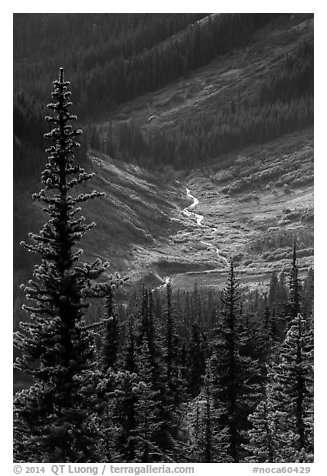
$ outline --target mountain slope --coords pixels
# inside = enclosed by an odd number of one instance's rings
[[[190,217],[185,227],[185,217],[180,217],[184,225],[179,232],[171,237],[168,248],[172,256],[166,259],[171,271],[173,260],[181,258],[195,267],[199,263],[207,263],[207,269],[214,271],[182,274],[178,273],[171,282],[177,287],[192,287],[196,281],[200,285],[220,286],[226,279],[226,265],[217,255],[216,250],[229,261],[233,259],[243,282],[257,285],[269,281],[272,271],[288,270],[291,265],[293,239],[297,240],[300,273],[313,266],[313,132],[310,127],[300,133],[295,133],[265,144],[264,147],[251,147],[226,157],[227,167],[213,162],[202,168],[193,170],[182,178],[199,202],[193,211],[204,216],[200,227],[196,223],[194,217]],[[165,272],[163,265],[161,271]]]
[[[125,261],[122,257],[132,249],[134,245],[141,243],[145,245],[150,244],[156,239],[165,236],[170,215],[180,200],[175,183],[162,182],[159,177],[136,165],[120,163],[96,151],[92,151],[89,156],[91,162],[85,167],[90,171],[94,172],[95,176],[91,183],[84,186],[80,191],[91,190],[95,189],[107,195],[83,206],[83,213],[88,220],[96,222],[97,226],[90,237],[84,241],[87,258],[100,257],[112,261],[115,270],[119,270],[121,266],[126,271]],[[16,223],[17,228],[15,234],[23,237],[23,231],[18,227],[24,219],[24,214],[32,218],[22,225],[36,232],[46,218],[37,203],[32,201],[31,194],[36,190],[24,191],[24,199],[22,204],[22,188],[17,187],[15,195]],[[34,183],[32,187],[40,187]]]
[[[245,99],[249,102],[254,98],[260,85],[274,73],[279,71],[286,57],[294,53],[300,44],[313,39],[313,19],[294,14],[292,21],[281,21],[275,20],[276,25],[270,24],[256,32],[250,45],[243,48],[237,48],[225,55],[220,56],[205,66],[198,69],[189,75],[154,92],[146,94],[121,106],[115,115],[111,118],[113,126],[123,119],[119,118],[126,116],[125,120],[132,121],[145,129],[171,127],[180,121],[225,107],[230,107],[231,101],[235,101]],[[148,120],[150,116],[155,116],[156,121]],[[102,123],[101,127],[105,128],[107,123]]]
[[[130,274],[132,283],[145,281],[149,286],[158,285],[168,274],[176,286],[192,287],[195,281],[208,285],[218,285],[224,278],[226,269],[217,260],[217,248],[227,260],[234,258],[245,280],[255,283],[268,279],[270,270],[288,267],[292,239],[297,234],[302,268],[311,266],[313,261],[313,137],[312,125],[313,17],[307,13],[272,18],[266,26],[256,30],[247,44],[234,49],[162,88],[140,96],[116,108],[114,113],[107,112],[107,120],[85,125],[86,131],[91,125],[98,135],[97,146],[108,154],[90,150],[91,161],[85,168],[93,168],[97,175],[91,186],[107,193],[107,197],[96,201],[85,210],[86,217],[97,222],[96,231],[85,242],[86,259],[98,256],[111,261],[112,270]],[[37,230],[42,221],[39,211],[29,200],[30,193],[39,187],[36,183],[28,184],[23,178],[15,184],[15,231],[16,243],[31,230]],[[192,211],[203,215],[203,227],[197,227],[194,216],[187,217],[183,210],[192,203],[186,194],[186,187],[200,202]],[[16,269],[29,275],[32,264],[16,246]],[[180,36],[186,35],[186,29],[163,41],[160,48],[177,47]],[[128,163],[124,159],[146,165],[153,171]],[[106,150],[112,140],[112,151]]]

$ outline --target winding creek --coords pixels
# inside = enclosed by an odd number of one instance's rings
[[[188,218],[194,218],[197,225],[201,227],[205,228],[211,231],[211,234],[215,234],[219,230],[215,227],[212,227],[208,225],[203,225],[204,215],[197,214],[192,210],[199,204],[199,200],[196,197],[192,195],[190,189],[186,187],[186,193],[189,198],[193,200],[192,204],[183,209],[181,213]],[[226,258],[221,255],[218,247],[214,244],[207,242],[201,240],[200,242],[206,246],[214,249],[217,257],[218,262],[219,262],[225,266],[229,266],[229,263]],[[153,270],[153,274],[163,283],[152,290],[159,290],[165,288],[171,280],[170,276],[164,277],[166,278],[161,278],[157,272]]]
[[[189,206],[182,210],[182,212],[185,216],[189,217],[193,215],[196,221],[197,225],[206,228],[210,230],[212,234],[216,234],[218,230],[216,227],[212,227],[207,225],[203,225],[202,223],[204,216],[191,211],[195,206],[199,204],[199,200],[191,194],[190,190],[186,187],[187,196],[193,200],[193,203]],[[207,242],[201,240],[200,242],[206,246],[214,248],[219,262],[224,263],[225,266],[229,266],[227,259],[220,254],[219,248],[211,243]]]

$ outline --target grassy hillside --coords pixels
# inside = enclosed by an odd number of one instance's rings
[[[226,266],[222,260],[217,259],[216,246],[220,249],[220,254],[229,261],[233,258],[243,281],[257,285],[261,283],[266,284],[270,278],[272,270],[289,270],[292,256],[292,244],[295,236],[298,244],[299,267],[303,272],[313,265],[313,130],[309,128],[302,132],[285,136],[281,139],[266,143],[262,148],[257,146],[245,149],[241,153],[224,156],[225,166],[214,162],[181,176],[180,181],[188,187],[200,203],[193,210],[204,216],[201,227],[196,224],[194,217],[188,219],[181,215],[172,219],[180,221],[180,229],[177,234],[172,234],[165,250],[166,256],[158,258],[162,274],[176,274],[171,282],[177,287],[192,287],[196,281],[200,285],[220,286],[226,279]],[[179,271],[181,264],[192,269],[185,273]],[[205,266],[207,271],[198,271],[197,267]]]
[[[213,161],[205,166],[188,172],[175,172],[171,169],[165,170],[165,180],[135,165],[119,163],[100,153],[91,153],[92,167],[96,174],[91,187],[106,192],[106,197],[98,199],[83,210],[87,218],[96,221],[98,227],[84,242],[86,259],[98,257],[110,260],[112,271],[117,271],[130,275],[131,282],[144,281],[150,285],[161,284],[156,276],[173,276],[173,284],[179,287],[191,287],[195,284],[219,286],[226,279],[226,267],[223,261],[217,259],[216,246],[228,261],[233,258],[245,282],[258,283],[269,280],[272,270],[289,269],[292,250],[292,239],[297,235],[299,254],[299,264],[303,271],[313,265],[313,130],[309,128],[299,133],[294,133],[261,146],[248,147],[241,152],[224,156],[219,163]],[[193,211],[204,216],[203,226],[198,226],[193,216],[187,218],[181,211],[192,202],[186,197],[186,186],[200,202]],[[30,229],[36,231],[42,222],[41,214],[26,194],[25,200],[29,209]]]
[[[74,110],[86,126],[116,113],[120,105],[149,92],[153,92],[181,78],[188,78],[199,68],[207,65],[214,59],[233,52],[235,48],[246,49],[254,42],[257,34],[266,25],[275,30],[286,23],[288,27],[295,22],[289,14],[122,14],[17,14],[14,19],[14,170],[16,175],[22,177],[30,176],[37,177],[40,171],[40,151],[43,147],[42,136],[44,132],[43,108],[48,99],[49,84],[57,74],[58,66],[63,66],[69,79],[73,85]],[[128,145],[128,137],[124,136],[118,155],[126,159],[126,147],[128,159],[139,159],[141,154],[153,163],[167,162],[188,164],[220,150],[215,141],[206,137],[207,147],[185,148],[185,142],[189,142],[189,137],[203,132],[194,129],[195,124],[188,124],[185,130],[176,131],[175,137],[154,137],[156,144],[148,150],[138,150],[142,141],[138,135]],[[310,59],[312,55],[309,48],[309,62],[300,51],[298,64],[304,64],[304,73],[311,72]],[[299,72],[297,67],[292,82],[292,87],[303,73],[301,65]],[[227,118],[223,116],[223,123],[229,125],[230,121],[235,122],[236,117]],[[208,119],[212,126],[222,119],[219,115],[216,120]],[[297,23],[309,15],[299,15],[295,18]],[[246,111],[247,115],[259,115],[254,111]],[[178,148],[177,161],[174,151]],[[197,156],[193,158],[192,149]],[[87,138],[85,146],[90,142]]]
[[[313,18],[299,15],[294,15],[292,19],[278,19],[257,31],[253,36],[252,42],[244,48],[236,48],[227,54],[220,56],[202,68],[175,82],[153,93],[146,94],[119,107],[116,114],[112,116],[112,125],[119,124],[123,121],[132,121],[146,130],[156,128],[172,127],[182,120],[196,117],[202,113],[217,112],[219,108],[230,107],[232,100],[249,101],[255,98],[261,84],[279,70],[285,58],[297,49],[300,44],[313,39]],[[105,129],[107,124],[103,123],[101,127]],[[153,120],[148,121],[150,116],[154,116]]]
[[[105,192],[106,196],[93,201],[83,207],[83,213],[89,221],[95,221],[97,226],[90,237],[86,236],[83,245],[87,261],[98,257],[110,261],[112,270],[125,273],[129,270],[129,263],[132,262],[135,245],[151,246],[157,242],[166,238],[170,231],[170,216],[182,201],[177,186],[173,180],[162,181],[159,177],[135,165],[118,163],[107,156],[94,151],[90,153],[90,163],[86,168],[96,173],[95,177],[81,192],[95,189],[101,192]],[[14,195],[15,236],[14,263],[17,273],[32,274],[33,257],[18,245],[18,240],[26,239],[28,231],[37,232],[46,219],[38,203],[32,201],[31,194],[41,186],[34,181],[29,187],[28,191],[21,186],[17,185]]]
[[[161,89],[140,96],[119,106],[103,121],[90,125],[99,135],[98,149],[105,149],[109,138],[122,141],[120,155],[115,148],[113,157],[91,150],[89,166],[97,173],[91,187],[106,192],[107,196],[91,204],[85,211],[88,218],[97,222],[96,232],[85,241],[86,258],[101,257],[110,261],[114,270],[129,274],[133,283],[144,281],[151,286],[159,285],[161,277],[172,275],[175,286],[189,287],[194,284],[217,285],[225,279],[225,266],[217,260],[216,247],[228,261],[233,257],[238,265],[238,270],[249,283],[259,283],[269,278],[271,270],[289,267],[292,238],[298,237],[300,265],[303,269],[313,264],[313,143],[312,118],[312,76],[313,17],[309,15],[299,14],[275,18],[252,35],[251,41],[218,57],[203,67],[190,72]],[[36,181],[28,182],[16,181],[14,199],[15,243],[24,238],[28,231],[38,229],[42,222],[40,211],[29,201],[30,193],[40,188]],[[181,211],[191,203],[186,196],[186,186],[200,202],[194,211],[204,216],[203,227],[198,227],[193,217],[187,218]],[[15,263],[18,278],[30,274],[33,261],[15,246]],[[187,33],[179,32],[160,44],[163,50]],[[158,159],[163,152],[170,157],[175,169]],[[148,170],[132,162],[147,163]],[[123,161],[124,152],[128,155],[129,164]],[[213,234],[212,227],[219,230]]]
[[[230,151],[252,144],[263,143],[289,132],[293,132],[313,123],[313,18],[301,15],[295,15],[290,18],[278,18],[255,32],[249,45],[235,49],[219,57],[204,67],[196,70],[180,80],[154,92],[142,96],[120,107],[115,114],[110,116],[108,122],[97,124],[104,145],[114,142],[113,155],[129,161],[131,156],[153,168],[163,163],[171,163],[178,168],[192,167]]]

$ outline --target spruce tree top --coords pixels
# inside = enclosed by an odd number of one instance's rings
[[[71,103],[69,99],[71,94],[68,90],[69,82],[64,80],[64,70],[60,68],[59,79],[54,82],[53,102],[47,106],[54,112],[46,118],[53,128],[46,136],[53,142],[47,151],[50,155],[41,179],[45,187],[33,197],[44,204],[43,211],[50,217],[38,234],[30,233],[33,244],[22,243],[30,251],[40,255],[41,261],[34,269],[33,278],[24,288],[27,300],[33,304],[23,306],[29,314],[29,319],[20,323],[21,330],[15,334],[14,343],[22,353],[16,361],[16,368],[32,376],[33,385],[16,395],[14,408],[15,456],[16,461],[42,462],[77,462],[97,461],[97,448],[98,432],[92,421],[92,410],[90,403],[88,376],[92,371],[94,344],[92,331],[85,324],[85,309],[88,305],[88,296],[104,296],[110,287],[118,283],[115,278],[99,284],[94,282],[104,271],[107,264],[97,260],[92,263],[80,263],[80,257],[83,250],[75,248],[77,244],[94,223],[86,224],[83,216],[79,215],[81,202],[103,195],[96,191],[85,193],[76,192],[74,197],[68,193],[95,175],[87,173],[79,164],[74,163],[74,149],[79,145],[75,139],[82,131],[74,129],[71,123],[77,117],[70,113]]]
[[[29,251],[39,253],[42,258],[43,267],[45,262],[50,263],[60,275],[72,275],[71,269],[74,262],[78,260],[84,250],[74,248],[88,230],[95,226],[94,222],[86,224],[84,216],[77,216],[81,210],[79,205],[83,202],[106,194],[94,190],[87,193],[79,193],[74,197],[69,194],[70,190],[75,189],[80,185],[93,177],[95,173],[88,173],[80,165],[75,163],[74,156],[74,150],[80,145],[75,139],[83,132],[79,129],[74,129],[71,123],[77,117],[69,112],[72,105],[70,99],[71,93],[68,89],[69,81],[64,81],[64,70],[60,67],[59,74],[59,79],[54,81],[54,91],[51,95],[54,101],[47,105],[54,113],[45,117],[52,126],[52,130],[44,135],[52,141],[52,145],[46,150],[49,154],[45,169],[42,173],[42,181],[44,185],[40,192],[33,195],[34,199],[43,202],[47,207],[42,209],[50,216],[50,220],[45,224],[39,235],[31,233],[29,235],[35,243],[31,245],[22,243]],[[99,260],[91,265],[84,265],[84,272],[90,273],[88,278],[95,279],[102,273],[107,264],[100,264]],[[74,271],[82,276],[83,271],[76,267]],[[93,289],[99,291],[99,286]]]

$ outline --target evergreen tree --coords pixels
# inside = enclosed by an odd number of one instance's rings
[[[128,327],[127,332],[127,340],[126,344],[123,349],[123,362],[122,364],[124,369],[132,373],[136,372],[136,350],[135,337],[134,333],[135,331],[134,326],[133,317],[134,316],[130,315],[127,323]]]
[[[307,319],[307,320],[312,319],[314,295],[314,272],[312,268],[308,269],[308,273],[304,283],[303,290],[303,317]]]
[[[110,367],[115,367],[118,355],[119,346],[119,342],[120,328],[117,315],[113,309],[113,289],[109,287],[107,295],[105,299],[105,307],[106,311],[105,318],[105,330],[103,338],[102,359],[102,365],[104,372]]]
[[[271,391],[268,396],[271,406],[272,413],[271,417],[274,423],[275,430],[278,435],[289,435],[288,441],[280,446],[279,450],[284,462],[295,462],[300,458],[306,458],[308,462],[312,460],[313,450],[313,329],[308,327],[306,321],[299,313],[291,322],[290,328],[280,349],[278,361],[272,366],[270,374],[271,386]]]
[[[277,300],[278,304],[278,311],[281,316],[284,314],[285,316],[285,308],[287,308],[287,306],[289,298],[289,289],[287,285],[287,275],[283,270],[279,275]],[[284,333],[283,338],[286,337]]]
[[[225,436],[226,450],[228,456],[232,462],[240,462],[244,457],[243,442],[244,444],[243,433],[248,427],[247,416],[254,408],[259,396],[259,386],[257,382],[258,368],[257,362],[242,353],[242,348],[246,341],[244,332],[241,332],[240,324],[239,307],[238,303],[240,299],[239,282],[235,276],[233,262],[231,262],[228,283],[222,294],[223,311],[221,324],[215,328],[215,335],[212,345],[212,355],[208,362],[208,370],[210,375],[212,390],[212,396],[215,408],[219,413],[219,428],[226,428]]]
[[[188,371],[187,364],[187,358],[188,356],[186,344],[185,339],[182,343],[180,354],[180,365],[181,377],[186,383],[187,381],[187,375]]]
[[[203,378],[205,371],[205,359],[202,339],[201,338],[200,328],[197,323],[193,323],[191,333],[191,340],[189,345],[188,354],[188,373],[187,377],[188,383],[188,389],[191,396],[194,397],[199,394],[203,382]]]
[[[112,394],[108,394],[108,397],[113,399],[110,403],[112,410],[112,420],[115,431],[115,435],[108,433],[108,440],[113,440],[115,451],[117,455],[117,461],[126,462],[133,462],[136,455],[136,451],[135,430],[137,425],[136,414],[136,407],[139,391],[139,379],[136,373],[131,373],[127,371],[118,371],[116,374],[116,380],[114,389]],[[111,430],[109,424],[107,429]],[[109,369],[110,373],[113,370]]]
[[[30,234],[35,244],[23,244],[27,249],[40,255],[41,263],[34,268],[34,278],[24,287],[26,298],[34,303],[24,307],[30,315],[30,320],[21,323],[21,331],[16,333],[14,341],[21,354],[16,363],[19,370],[32,376],[34,382],[30,388],[16,395],[14,408],[15,460],[25,462],[83,462],[100,460],[97,448],[98,433],[94,427],[92,417],[94,413],[87,394],[86,378],[93,354],[94,345],[91,331],[85,325],[84,310],[88,305],[85,299],[89,295],[100,295],[102,291],[108,288],[107,284],[90,286],[104,271],[106,265],[97,260],[92,264],[83,264],[79,262],[83,250],[75,248],[77,244],[94,223],[84,224],[84,216],[78,216],[80,203],[103,194],[97,192],[81,193],[73,198],[68,192],[92,177],[81,166],[74,163],[74,150],[78,144],[75,139],[82,132],[73,128],[70,122],[77,118],[70,113],[70,101],[69,82],[64,80],[64,71],[60,69],[59,80],[54,81],[53,103],[48,106],[54,113],[46,119],[55,126],[46,136],[54,142],[48,150],[50,158],[42,175],[44,188],[33,197],[45,205],[44,211],[51,217],[38,234]]]
[[[269,331],[265,326],[265,322],[262,321],[259,311],[257,316],[247,313],[246,316],[243,316],[237,329],[237,339],[239,343],[240,354],[243,359],[247,358],[252,374],[251,381],[258,389],[262,389],[264,387],[266,380],[266,365],[274,350],[271,335]],[[244,322],[244,317],[246,317],[246,325]],[[252,360],[252,365],[249,364]],[[246,364],[245,359],[244,362]]]
[[[311,462],[313,458],[313,333],[299,313],[291,322],[291,326],[284,341],[279,350],[278,359],[274,361],[269,370],[265,394],[265,399],[261,401],[256,410],[249,418],[254,427],[248,432],[249,444],[245,447],[252,455],[246,459],[252,462]]]
[[[179,337],[176,333],[176,328],[174,316],[174,312],[172,306],[172,295],[171,284],[167,283],[167,306],[165,328],[165,335],[163,345],[165,376],[164,380],[167,388],[167,396],[172,406],[177,408],[182,401],[185,390],[185,382],[182,378],[182,369],[181,367],[178,349],[180,345],[180,341]]]
[[[266,306],[264,311],[263,322],[263,329],[265,333],[266,337],[266,339],[269,349],[272,346],[276,339],[275,331],[276,332],[275,324],[274,320],[271,315],[271,312],[268,306]]]
[[[158,397],[160,402],[159,408],[160,414],[160,424],[155,435],[155,442],[157,446],[168,458],[181,456],[180,449],[177,441],[181,420],[181,410],[180,406],[184,397],[183,384],[184,382],[182,377],[183,369],[181,364],[180,357],[176,347],[179,340],[174,331],[175,330],[172,305],[171,287],[169,282],[167,288],[167,304],[166,317],[161,332],[159,328],[157,333],[162,336],[156,342],[157,354],[156,366],[157,377],[153,382],[153,388],[159,391]]]
[[[296,252],[296,241],[294,241],[293,250],[292,263],[292,267],[290,275],[290,282],[289,289],[290,287],[289,298],[289,314],[291,318],[295,318],[301,311],[301,284],[298,275],[297,257]]]
[[[190,416],[189,429],[190,453],[192,461],[197,462],[211,463],[216,462],[230,462],[231,459],[228,453],[227,435],[228,429],[220,427],[220,411],[215,408],[212,396],[212,392],[213,388],[209,365],[207,368],[203,386],[200,393],[190,404],[191,411]]]
[[[123,370],[119,372],[120,378],[120,382],[119,386],[116,390],[116,397],[114,403],[114,420],[117,424],[119,429],[115,443],[116,452],[118,453],[120,461],[130,462],[134,461],[136,453],[135,439],[134,436],[136,425],[136,406],[138,395],[138,390],[139,378],[137,374],[137,348],[135,340],[135,335],[134,316],[130,314],[127,324],[127,330],[126,343],[122,350],[122,355],[119,363]]]
[[[117,400],[121,395],[125,395],[124,388],[122,383],[125,379],[129,380],[129,373],[120,371],[116,372],[112,367],[104,368],[99,368],[97,360],[95,361],[90,378],[90,402],[94,407],[96,414],[94,417],[99,431],[99,439],[98,444],[102,452],[102,461],[110,461],[115,462],[120,461],[120,453],[117,449],[117,441],[121,433],[121,429],[117,420],[116,415]]]
[[[154,389],[152,381],[151,364],[151,358],[147,338],[144,337],[137,360],[139,384],[135,411],[136,426],[133,433],[135,441],[135,462],[150,462],[161,461],[162,453],[155,443],[155,436],[161,427],[159,405],[159,391]]]
[[[139,319],[139,326],[137,340],[139,349],[145,337],[147,340],[150,354],[151,372],[154,387],[157,388],[157,382],[160,377],[159,364],[159,358],[160,360],[158,345],[158,333],[159,335],[158,325],[155,321],[153,309],[153,298],[152,291],[146,290],[143,285],[141,307]]]
[[[165,355],[166,363],[166,374],[167,384],[170,389],[172,386],[172,379],[173,369],[172,371],[173,363],[174,352],[173,345],[173,335],[174,329],[173,324],[171,294],[171,285],[169,281],[167,284],[167,305],[166,328],[166,351]]]
[[[252,424],[253,428],[248,433],[249,444],[245,445],[245,449],[252,455],[245,459],[248,462],[267,462],[272,463],[280,461],[279,456],[279,451],[280,443],[276,434],[273,421],[271,417],[271,409],[268,407],[271,405],[266,396],[258,405],[254,413],[249,416],[249,420]]]
[[[285,280],[286,277],[284,272],[280,273],[279,280],[276,271],[273,271],[270,282],[268,297],[268,304],[271,314],[270,320],[271,322],[271,329],[273,341],[278,341],[282,340],[285,336],[285,313],[288,314],[287,308],[288,296],[288,292]]]
[[[214,442],[215,444],[213,433],[213,423],[214,425],[213,416],[214,408],[213,408],[211,399],[210,390],[210,385],[208,381],[205,386],[205,405],[204,428],[204,434],[203,463],[210,463],[215,461],[214,454],[215,447]]]

